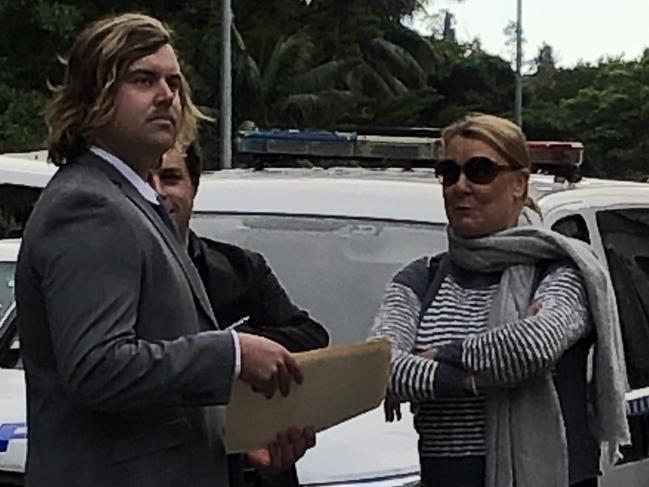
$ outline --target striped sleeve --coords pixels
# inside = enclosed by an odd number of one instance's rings
[[[412,289],[402,284],[391,282],[387,288],[372,330],[372,336],[387,338],[392,344],[392,352],[390,388],[391,394],[400,401],[417,401],[435,399],[437,390],[445,396],[459,396],[464,395],[462,384],[465,373],[452,366],[414,355],[413,353],[419,318],[420,301]]]
[[[482,374],[497,381],[511,384],[520,382],[533,375],[554,365],[564,352],[590,331],[586,293],[582,279],[577,269],[571,266],[560,266],[542,280],[535,294],[534,301],[540,301],[543,307],[537,314],[479,334],[470,335],[464,340],[462,348],[462,365],[468,370]]]

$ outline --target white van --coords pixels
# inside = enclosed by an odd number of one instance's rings
[[[40,188],[45,186],[56,170],[55,166],[44,161],[40,153],[30,153],[28,154],[0,155],[0,238],[18,237],[40,192]]]
[[[204,175],[196,202],[192,226],[197,233],[263,252],[294,301],[306,309],[329,328],[334,344],[348,343],[366,338],[387,281],[395,271],[417,256],[440,253],[446,248],[445,217],[440,186],[430,171],[373,171],[361,169],[228,171]],[[590,242],[611,271],[620,309],[632,392],[628,394],[634,445],[626,451],[626,463],[605,472],[601,485],[605,487],[623,485],[633,487],[646,486],[649,475],[649,235],[649,185],[587,179],[563,191],[550,176],[533,176],[531,185],[545,216],[545,225]],[[297,466],[301,485],[349,485],[400,486],[418,481],[417,437],[408,414],[401,422],[386,424],[379,408],[319,434],[317,447],[307,453]],[[6,369],[0,377],[10,385],[0,387],[13,395],[14,411],[24,409],[24,397],[17,341],[15,337],[15,316],[8,314],[0,325],[0,362]],[[4,475],[20,480],[16,470],[26,449],[24,418],[4,417],[4,405],[0,414],[0,430],[8,437],[4,451],[0,432],[0,468],[15,471]]]

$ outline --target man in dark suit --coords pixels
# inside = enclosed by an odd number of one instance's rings
[[[300,352],[328,346],[329,338],[326,329],[293,303],[262,255],[238,246],[196,235],[189,227],[195,197],[199,186],[202,166],[195,146],[191,145],[184,154],[173,148],[165,154],[159,167],[152,172],[151,183],[167,207],[188,250],[189,256],[199,272],[218,322],[223,327],[235,326],[237,330],[266,337],[284,346],[291,352]],[[281,485],[286,487],[299,484],[294,469],[278,473],[282,465],[267,465],[261,452],[249,452],[244,459],[237,455],[230,457],[231,486],[240,485],[243,463],[260,470],[261,476],[253,469],[245,469],[246,485]]]
[[[98,21],[83,31],[72,45],[62,86],[56,91],[48,112],[49,158],[61,168],[43,192],[25,229],[16,272],[16,298],[27,387],[27,412],[29,439],[26,476],[29,487],[227,486],[226,457],[222,442],[221,407],[229,401],[232,382],[237,377],[270,397],[278,389],[287,395],[292,381],[301,381],[301,372],[288,350],[265,338],[219,329],[205,290],[167,213],[145,180],[151,169],[173,144],[194,138],[200,113],[193,105],[167,30],[159,21],[145,15],[127,14]],[[313,442],[313,435],[300,433],[284,435],[266,451],[270,463],[290,464]]]

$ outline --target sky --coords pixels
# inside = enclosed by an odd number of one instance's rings
[[[624,60],[638,58],[649,44],[649,0],[523,0],[523,36],[526,40],[524,47],[524,56],[527,61],[533,59],[544,42],[553,47],[557,64],[566,67],[573,66],[581,61],[595,63],[602,57],[623,55]],[[508,22],[516,18],[516,0],[464,0],[461,4],[450,0],[433,0],[428,11],[433,12],[447,7],[454,13],[457,40],[464,41],[480,38],[484,51],[512,59],[511,50],[505,46],[506,37],[503,31]],[[416,18],[413,26],[422,33],[427,33],[427,22]]]

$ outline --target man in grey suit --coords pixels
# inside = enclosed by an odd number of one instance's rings
[[[78,36],[69,55],[63,83],[57,90],[48,111],[49,158],[61,167],[42,194],[26,226],[16,272],[16,294],[20,336],[26,376],[29,441],[26,475],[29,487],[227,486],[227,469],[221,435],[221,408],[229,400],[232,383],[236,376],[270,398],[277,389],[288,395],[292,380],[301,382],[301,372],[286,348],[261,337],[219,330],[206,293],[167,213],[145,180],[150,170],[173,144],[193,139],[200,113],[194,106],[165,26],[153,18],[137,14],[126,14],[95,22]],[[269,454],[294,462],[312,442],[284,436],[269,446]]]

